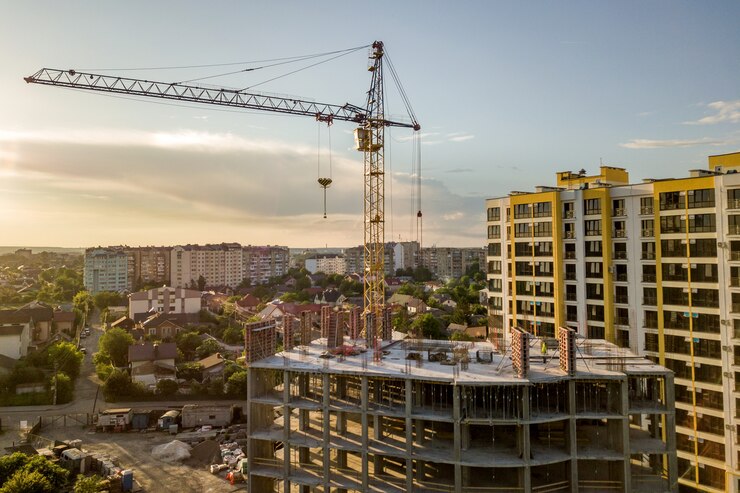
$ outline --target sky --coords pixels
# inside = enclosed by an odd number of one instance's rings
[[[102,245],[164,245],[229,242],[310,247],[347,247],[362,244],[362,154],[353,149],[353,124],[338,122],[328,129],[309,118],[147,99],[135,99],[24,83],[23,78],[46,66],[167,82],[178,82],[276,63],[261,61],[343,50],[382,41],[421,126],[422,246],[483,246],[485,242],[485,199],[554,183],[557,170],[597,172],[600,164],[627,168],[633,181],[686,175],[690,169],[707,167],[707,156],[740,150],[740,3],[734,1],[698,2],[676,1],[377,1],[369,3],[338,1],[162,2],[0,1],[0,225],[0,245],[79,247]],[[203,80],[197,83],[305,98],[326,103],[363,105],[371,80],[364,48],[311,68],[285,75],[314,61],[304,61]],[[417,240],[414,194],[412,130],[394,127],[386,135],[386,240]],[[406,116],[400,95],[386,70],[386,117]],[[331,177],[325,220],[318,176]]]

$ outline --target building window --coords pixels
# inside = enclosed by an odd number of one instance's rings
[[[533,236],[538,237],[552,237],[552,222],[539,222],[533,224]]]
[[[499,221],[500,219],[500,207],[490,207],[492,208],[488,208],[487,213],[488,211],[488,216],[487,220],[490,221]]]
[[[613,208],[612,211],[613,216],[617,217],[626,216],[625,203],[625,199],[616,199],[612,201]]]
[[[564,202],[563,205],[563,218],[568,219],[570,219],[574,217],[574,203],[572,202]]]
[[[531,236],[529,229],[529,223],[515,223],[514,226],[515,230],[514,234],[515,238],[525,238]]]
[[[586,283],[586,298],[590,300],[604,300],[603,291],[603,285],[598,283]]]
[[[689,233],[710,232],[716,232],[715,214],[698,214],[696,215],[689,215]]]
[[[518,204],[514,206],[514,218],[516,219],[527,218],[531,217],[531,209],[529,204]]]
[[[552,217],[552,209],[551,202],[539,202],[534,204],[533,205],[533,217],[537,218],[538,217]]]
[[[588,257],[600,257],[603,255],[602,248],[602,241],[585,241],[585,255]]]
[[[681,233],[685,232],[685,221],[680,217],[682,216],[674,215],[672,216],[664,216],[660,218],[660,228],[661,234],[668,233]]]
[[[664,192],[660,194],[660,210],[670,210],[683,209],[685,206],[684,196],[683,192],[674,191],[672,192]]]
[[[601,207],[600,198],[594,199],[588,199],[584,200],[584,207],[585,215],[596,215],[601,214]]]
[[[585,223],[585,236],[597,236],[601,235],[601,220],[586,220]]]
[[[587,337],[590,339],[605,339],[605,327],[592,326],[588,325],[587,328]]]
[[[586,262],[586,278],[603,278],[602,266],[602,262]]]
[[[687,203],[689,208],[698,208],[715,207],[715,198],[714,189],[702,189],[700,190],[689,190],[687,194],[688,198]]]
[[[488,228],[488,238],[491,239],[499,239],[500,237],[500,225],[489,225]]]
[[[641,237],[654,237],[654,222],[653,218],[648,220],[641,220]]]

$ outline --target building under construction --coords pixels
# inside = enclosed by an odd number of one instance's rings
[[[673,372],[603,341],[577,339],[569,329],[561,329],[558,340],[542,341],[517,331],[507,352],[497,352],[489,342],[459,342],[410,339],[383,341],[375,351],[346,337],[343,345],[331,347],[325,337],[293,347],[293,334],[282,351],[249,364],[248,491],[361,492],[660,492],[677,491]]]

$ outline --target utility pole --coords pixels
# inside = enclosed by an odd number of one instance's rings
[[[53,392],[53,405],[57,405],[57,397],[58,379],[57,381],[58,375],[58,365],[56,361],[54,364],[54,371]]]

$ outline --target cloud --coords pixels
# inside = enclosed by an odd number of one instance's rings
[[[474,138],[476,136],[472,135],[458,135],[456,136],[450,137],[448,140],[452,142],[462,142],[470,140]]]
[[[309,145],[295,145],[287,142],[252,140],[234,134],[200,132],[187,129],[168,133],[107,129],[13,132],[0,130],[0,147],[13,148],[13,162],[0,160],[2,186],[15,192],[0,198],[5,214],[0,209],[0,230],[7,232],[6,242],[35,245],[52,236],[60,244],[173,244],[190,242],[237,241],[244,243],[279,243],[298,247],[323,245],[352,246],[363,242],[362,209],[363,186],[362,161],[356,152],[335,152],[333,159],[333,184],[327,191],[327,219],[323,220],[323,196],[316,180],[316,150]],[[425,240],[443,245],[475,245],[484,243],[483,197],[464,197],[450,191],[442,181],[422,179]],[[395,171],[386,178],[386,238],[413,235],[416,210],[411,203],[416,181],[409,174]],[[457,213],[458,221],[443,218]],[[33,228],[17,227],[21,224],[33,224]]]
[[[471,168],[452,168],[454,169],[445,170],[446,173],[469,173],[475,171]]]
[[[708,145],[715,146],[728,144],[728,141],[724,140],[708,138],[701,138],[699,139],[675,139],[661,140],[639,139],[634,139],[628,142],[619,144],[622,147],[632,149],[674,148],[681,148]]]
[[[697,120],[684,122],[684,124],[693,125],[708,125],[727,122],[732,123],[740,123],[740,100],[734,100],[732,101],[717,101],[707,104],[707,107],[716,112],[715,114],[704,117]]]

